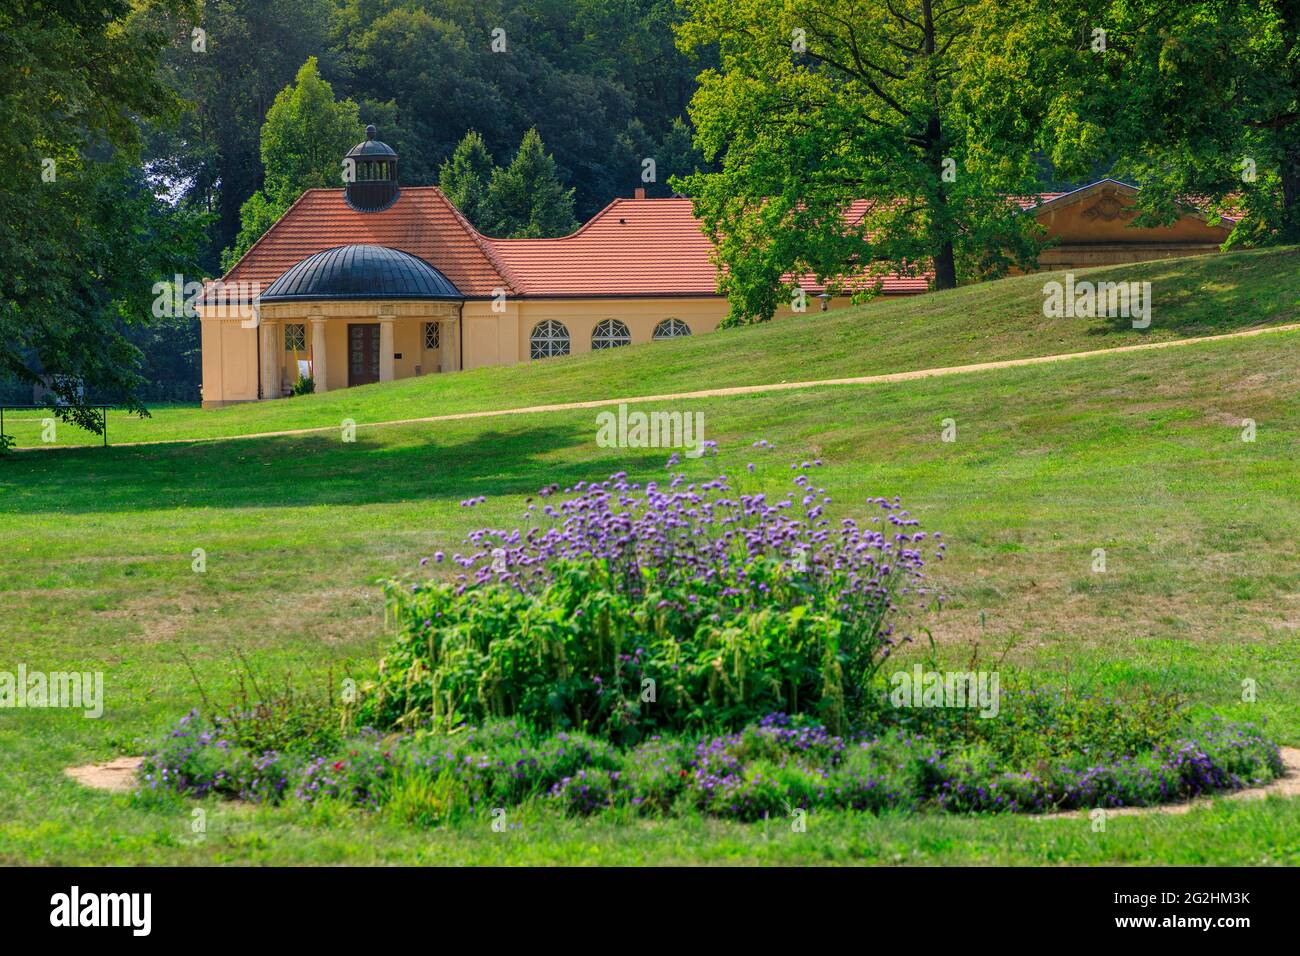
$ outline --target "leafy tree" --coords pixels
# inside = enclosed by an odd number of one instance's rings
[[[385,139],[401,152],[404,183],[432,183],[466,129],[477,129],[494,157],[512,155],[527,129],[536,128],[551,152],[561,179],[575,188],[575,211],[584,218],[639,184],[638,165],[629,165],[618,141],[638,120],[652,145],[659,142],[690,99],[698,57],[676,50],[671,27],[681,16],[673,0],[342,0],[331,22],[331,60],[338,73],[326,72],[337,88],[362,104],[365,119],[382,114]],[[504,30],[505,49],[493,50],[492,30]]]
[[[674,0],[222,0],[203,4],[202,16],[157,18],[174,42],[165,54],[165,80],[189,105],[176,128],[149,128],[148,166],[186,199],[217,213],[210,245],[210,269],[241,230],[241,207],[262,184],[259,128],[274,99],[309,56],[319,56],[320,73],[339,95],[358,102],[364,122],[376,124],[401,155],[403,183],[432,184],[466,128],[478,129],[494,156],[510,155],[528,128],[536,126],[551,150],[562,178],[575,188],[575,209],[584,219],[617,195],[627,195],[637,174],[624,163],[616,142],[634,119],[643,124],[651,142],[660,143],[689,100],[698,68],[711,62],[711,48],[688,55],[675,48],[672,27],[682,16]],[[507,52],[492,51],[491,30],[506,29]],[[192,49],[191,28],[198,25],[206,32],[203,53]]]
[[[306,189],[340,186],[342,156],[364,136],[357,105],[350,100],[336,101],[331,86],[320,77],[315,56],[308,58],[296,76],[294,85],[283,89],[270,108],[261,132],[261,157],[265,171],[264,190],[275,201],[293,203]]]
[[[283,204],[271,199],[263,191],[258,190],[245,201],[241,208],[241,226],[231,247],[222,253],[221,266],[223,273],[229,271],[247,251],[284,213],[292,203]]]
[[[457,2],[422,3],[358,0],[343,4],[335,24],[335,43],[343,74],[340,87],[367,104],[392,104],[390,118],[384,118],[384,139],[401,154],[403,180],[411,184],[435,183],[441,162],[451,154],[463,129],[505,130],[508,105],[497,86],[516,58],[513,52],[489,61],[490,26],[475,27],[476,12]],[[379,122],[366,113],[366,122]]]
[[[1021,215],[1013,195],[1035,190],[1029,134],[1012,120],[973,114],[964,109],[965,63],[976,53],[967,41],[990,4],[848,0],[683,0],[689,16],[677,34],[685,50],[718,43],[720,68],[704,72],[689,108],[705,158],[722,163],[719,172],[685,176],[678,182],[696,198],[696,210],[718,242],[718,258],[726,268],[720,285],[731,301],[730,322],[767,319],[805,273],[826,281],[845,275],[870,289],[872,277],[886,271],[913,274],[933,268],[935,288],[951,288],[961,279],[1001,274],[1010,267],[1031,265],[1039,245],[1031,218]]]
[[[448,199],[473,223],[479,222],[483,217],[487,188],[496,166],[481,136],[476,131],[470,130],[457,146],[450,159],[441,166],[439,173],[439,186]]]
[[[615,152],[611,162],[617,172],[612,185],[616,196],[631,196],[633,188],[645,188],[656,191],[665,184],[660,181],[666,179],[666,169],[661,170],[658,146],[650,132],[639,119],[633,119],[615,139]],[[654,160],[654,181],[646,181],[646,159]]]
[[[660,195],[671,195],[673,191],[671,184],[673,177],[683,179],[708,169],[703,153],[695,144],[692,128],[682,117],[675,117],[656,151]]]
[[[539,238],[565,235],[577,228],[574,212],[574,190],[563,185],[559,178],[555,161],[545,150],[542,140],[535,128],[525,134],[516,154],[508,167],[493,170],[484,202],[482,229],[492,235],[510,238]]]
[[[264,181],[279,160],[264,160],[261,129],[278,96],[310,57],[317,57],[317,78],[361,107],[360,121],[376,123],[401,155],[404,183],[433,183],[466,128],[479,129],[491,154],[509,156],[533,126],[548,145],[557,180],[571,186],[574,209],[585,217],[637,184],[640,157],[654,155],[661,165],[658,190],[675,167],[661,158],[667,137],[690,97],[699,63],[711,63],[711,45],[689,54],[676,49],[671,27],[682,18],[674,0],[198,0],[106,0],[93,15],[84,4],[12,0],[0,14],[0,88],[6,93],[5,170],[24,187],[0,185],[6,228],[0,249],[43,248],[48,259],[59,259],[66,234],[69,272],[97,269],[76,250],[82,220],[46,210],[35,199],[85,203],[110,217],[113,189],[121,190],[122,207],[146,214],[141,228],[113,250],[130,252],[134,239],[174,237],[171,248],[143,251],[124,275],[133,293],[177,269],[149,266],[173,259],[188,279],[216,273],[223,248],[232,256],[247,248],[287,204],[281,194],[322,183],[292,171],[289,189]],[[129,329],[125,340],[146,346],[154,369],[174,345],[177,368],[189,369],[184,336]],[[44,157],[58,161],[58,188],[37,194],[19,172]],[[201,210],[212,214],[197,265],[186,250]],[[16,261],[5,277],[7,302],[12,302],[24,265]],[[329,155],[320,169],[336,185],[339,155]],[[618,150],[636,130],[637,154],[629,163]],[[493,50],[491,34],[505,28],[509,48]],[[19,323],[21,336],[36,336],[34,325]],[[42,367],[29,347],[23,362]],[[123,369],[139,359],[128,351]]]
[[[1171,222],[1179,214],[1178,201],[1190,198],[1246,213],[1228,242],[1300,241],[1300,5],[1292,0],[1187,0],[1174,4],[1148,0],[1007,0],[987,23],[988,57],[977,65],[985,105],[1014,102],[1039,126],[1042,146],[1059,169],[1077,172],[1098,161],[1113,157],[1115,174],[1140,183],[1138,226]]]
[[[155,17],[158,28],[169,31],[173,44],[165,51],[163,79],[187,104],[178,124],[149,128],[148,166],[166,176],[171,190],[215,213],[208,250],[209,268],[215,268],[220,252],[231,244],[240,227],[242,205],[262,184],[263,167],[260,155],[260,128],[277,94],[289,83],[309,56],[318,54],[324,75],[333,76],[335,55],[326,40],[327,28],[339,0],[209,0],[200,5],[192,3],[172,17]]]
[[[148,319],[156,280],[191,268],[204,221],[185,207],[172,207],[156,197],[136,164],[140,148],[139,120],[173,117],[179,104],[160,77],[157,63],[168,38],[158,21],[185,11],[181,4],[104,0],[96,4],[12,1],[0,9],[0,97],[6,105],[6,121],[0,128],[0,291],[0,375],[29,387],[44,383],[53,390],[59,417],[99,431],[98,413],[82,405],[83,399],[115,401],[144,414],[138,397],[140,353],[122,333],[125,327]]]
[[[152,322],[133,324],[125,330],[126,338],[142,353],[141,374],[145,381],[138,390],[139,397],[148,402],[193,402],[199,398],[201,375],[201,334],[199,322],[182,312],[171,316],[165,315]]]
[[[669,125],[662,138],[657,140],[639,119],[633,119],[615,139],[614,168],[617,172],[612,183],[615,196],[628,197],[635,188],[643,188],[650,197],[667,198],[675,193],[671,181],[673,177],[683,177],[710,168],[698,147],[694,145],[692,128],[682,117],[676,117]]]
[[[241,207],[241,228],[234,244],[223,256],[223,266],[228,270],[306,189],[341,186],[341,164],[344,154],[364,136],[357,105],[350,100],[336,101],[331,86],[319,76],[316,57],[309,57],[298,72],[294,84],[282,90],[270,108],[261,132],[261,155],[264,168],[264,188],[253,194]]]

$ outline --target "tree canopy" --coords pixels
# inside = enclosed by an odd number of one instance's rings
[[[472,129],[465,136],[439,171],[438,184],[445,195],[473,224],[485,222],[486,193],[495,165],[481,135]]]
[[[542,238],[566,235],[577,227],[574,211],[574,190],[561,183],[556,161],[547,151],[536,129],[530,129],[524,136],[512,161],[504,168],[495,164],[481,136],[475,131],[468,132],[439,171],[439,186],[451,201],[480,231],[493,236],[507,238]]]
[[[157,69],[159,53],[169,39],[155,19],[183,9],[178,4],[113,2],[48,4],[15,0],[0,10],[0,96],[5,104],[6,122],[0,125],[0,220],[5,224],[0,233],[0,376],[27,389],[38,384],[52,390],[60,416],[97,430],[98,418],[80,404],[87,391],[142,411],[136,392],[141,383],[141,354],[124,333],[130,325],[149,320],[157,279],[193,268],[204,220],[187,207],[170,206],[157,196],[140,163],[140,118],[165,118],[180,106]]]
[[[232,247],[222,254],[223,270],[231,268],[253,243],[308,189],[341,186],[341,159],[364,135],[357,105],[350,100],[336,101],[331,86],[320,77],[316,57],[310,57],[298,71],[294,84],[283,89],[276,97],[261,128],[260,150],[264,174],[263,187],[248,198],[240,209],[240,230]]]
[[[687,51],[718,42],[720,66],[703,74],[689,109],[706,159],[719,162],[721,170],[682,177],[678,184],[696,200],[696,210],[717,240],[723,287],[731,299],[731,321],[767,319],[808,273],[845,290],[870,290],[873,277],[883,272],[913,273],[932,267],[936,288],[951,288],[961,279],[997,275],[1032,262],[1037,246],[1032,220],[1020,214],[1016,196],[1036,189],[1028,130],[966,109],[967,61],[976,53],[970,41],[978,20],[989,15],[984,4],[864,2],[857,0],[683,0],[689,16],[678,34]]]
[[[980,44],[983,54],[973,65],[982,95],[972,105],[982,113],[1011,107],[1037,132],[1038,144],[1060,172],[1078,175],[1100,160],[1109,159],[1114,174],[1140,184],[1141,223],[1170,222],[1182,200],[1244,215],[1228,242],[1300,242],[1300,5],[1291,0],[1185,0],[1173,4],[1150,0],[1004,0],[988,20]]]
[[[574,215],[584,220],[616,197],[643,185],[666,196],[669,174],[691,172],[664,157],[683,155],[681,123],[700,67],[711,62],[709,48],[688,54],[676,48],[672,26],[682,18],[674,0],[226,0],[203,7],[206,54],[190,52],[190,21],[171,20],[174,41],[164,58],[166,82],[189,104],[176,127],[150,129],[150,160],[181,185],[185,194],[214,211],[209,269],[217,270],[221,251],[231,248],[244,225],[243,206],[258,189],[273,198],[265,184],[260,130],[276,98],[311,56],[338,100],[356,102],[361,124],[373,123],[400,155],[403,185],[438,183],[442,167],[469,130],[478,130],[487,153],[503,161],[515,153],[528,130],[536,128],[554,161],[558,180],[574,191]],[[642,181],[643,162],[654,158],[660,172],[656,184]]]
[[[554,158],[547,152],[536,129],[530,129],[525,135],[514,157],[507,167],[494,169],[488,183],[483,204],[481,229],[491,235],[509,238],[540,238],[566,235],[578,227],[574,214],[574,189],[565,187],[560,181]]]

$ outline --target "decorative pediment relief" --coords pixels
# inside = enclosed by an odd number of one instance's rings
[[[1135,210],[1123,204],[1113,192],[1106,192],[1093,203],[1082,211],[1081,215],[1083,219],[1111,222],[1121,218],[1130,220],[1135,214]]]

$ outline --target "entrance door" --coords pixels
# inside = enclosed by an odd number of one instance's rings
[[[380,358],[379,339],[379,324],[350,324],[348,328],[349,346],[349,364],[348,385],[354,386],[378,382]]]

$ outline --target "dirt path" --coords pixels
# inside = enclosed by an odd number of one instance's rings
[[[632,396],[449,414],[357,424],[357,430],[375,428],[529,414],[540,414],[632,404],[722,397],[837,386],[855,386],[901,382],[934,377],[964,374],[1169,348],[1299,330],[1300,322],[1229,333],[1094,350],[874,375],[717,388],[664,394]],[[111,447],[128,447],[183,444],[283,437],[337,432],[340,426],[331,425],[233,435],[114,443]],[[42,445],[18,449],[13,451],[51,450],[86,447],[77,445]]]

